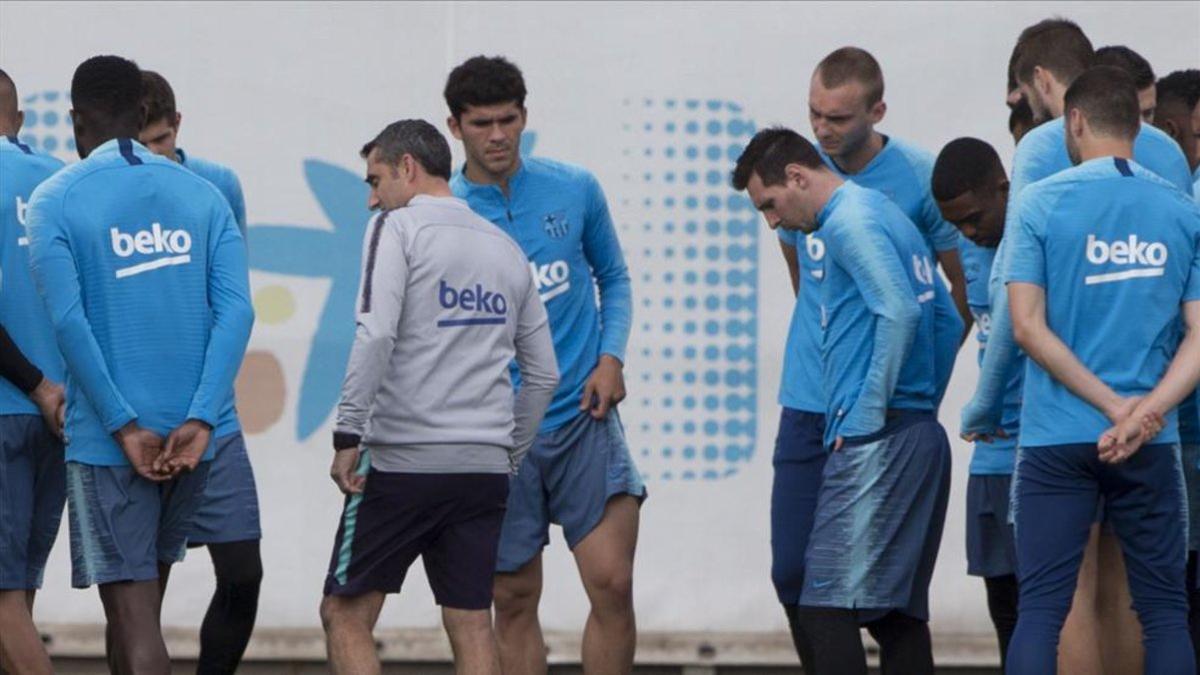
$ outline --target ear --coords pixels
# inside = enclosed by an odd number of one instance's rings
[[[451,133],[456,139],[461,141],[463,137],[462,134],[459,120],[453,115],[449,115],[446,120],[447,126]]]
[[[1035,66],[1032,73],[1034,89],[1044,97],[1049,97],[1051,93],[1055,80],[1050,71],[1040,66]]]
[[[173,127],[178,130],[180,126],[182,118],[182,114],[178,111],[175,116]]]
[[[18,132],[24,125],[25,114],[23,110],[19,110],[16,115],[16,128]]]
[[[1002,197],[1005,202],[1007,202],[1007,197],[1009,192],[1010,186],[1010,181],[1006,178],[1002,178],[999,182],[997,186],[997,191]]]
[[[1181,131],[1180,125],[1176,124],[1176,120],[1168,117],[1159,125],[1155,125],[1157,126],[1168,135],[1177,142],[1182,144],[1182,140],[1184,135]]]
[[[784,170],[786,182],[795,185],[801,189],[805,189],[808,187],[809,179],[808,175],[803,166],[797,163],[790,163],[785,166]]]
[[[881,100],[874,104],[869,112],[872,124],[879,124],[883,119],[887,111],[887,105],[885,101]]]
[[[404,154],[401,159],[401,167],[403,171],[405,180],[410,183],[418,179],[420,168],[418,163],[414,157],[410,154]]]
[[[1071,108],[1066,112],[1067,120],[1067,130],[1070,135],[1074,137],[1079,137],[1083,135],[1087,129],[1087,123],[1082,111],[1078,108]]]

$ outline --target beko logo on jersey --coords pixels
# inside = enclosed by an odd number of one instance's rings
[[[25,202],[20,195],[15,197],[16,207],[16,217],[19,225],[23,226],[27,226],[27,219],[28,202]],[[17,246],[28,246],[29,240],[25,235],[17,238]]]
[[[544,303],[570,290],[569,273],[569,268],[566,262],[562,260],[558,260],[541,266],[531,260],[529,267],[541,299]]]
[[[934,286],[934,272],[933,267],[928,257],[914,254],[912,257],[912,262],[915,279],[923,285]],[[932,300],[935,296],[935,292],[932,288],[917,295],[917,303],[924,303]]]
[[[121,232],[117,227],[110,228],[112,250],[119,258],[128,258],[136,254],[143,255],[167,254],[165,256],[117,269],[115,275],[118,279],[169,266],[186,264],[191,261],[189,252],[192,246],[191,236],[186,230],[180,229],[173,230],[165,229],[158,223],[154,223],[149,230],[140,230],[130,234]]]
[[[820,263],[825,256],[826,248],[823,242],[811,233],[805,236],[805,245],[807,253],[811,261]],[[815,279],[819,280],[823,279],[824,273],[824,268],[811,269],[811,276]]]
[[[437,322],[437,327],[446,327],[476,325],[504,324],[506,320],[507,300],[501,293],[485,290],[481,283],[458,290],[444,280],[440,280],[438,292],[439,304],[445,309],[456,309],[492,315],[479,317],[442,319]]]
[[[1108,242],[1096,238],[1095,234],[1089,234],[1086,243],[1086,260],[1093,265],[1126,265],[1137,266],[1133,269],[1085,276],[1085,285],[1091,285],[1120,281],[1137,278],[1164,276],[1166,263],[1168,259],[1168,249],[1163,243],[1140,241],[1136,234],[1131,234],[1127,239]]]

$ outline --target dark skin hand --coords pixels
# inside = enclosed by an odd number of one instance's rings
[[[608,412],[624,399],[626,395],[622,362],[610,354],[603,354],[586,382],[579,408],[580,411],[589,411],[593,418],[599,420],[604,418]]]
[[[360,452],[358,447],[337,450],[330,470],[330,476],[341,491],[346,495],[361,494],[365,486],[366,477],[357,473],[357,468],[359,461]]]
[[[171,479],[170,475],[156,471],[155,464],[159,459],[163,449],[164,439],[153,432],[138,426],[135,422],[131,421],[113,434],[115,439],[136,473],[147,480],[155,482],[161,482]]]
[[[153,462],[153,470],[172,478],[184,471],[192,471],[197,467],[210,442],[212,428],[205,422],[190,418],[170,433],[166,441],[162,452]]]

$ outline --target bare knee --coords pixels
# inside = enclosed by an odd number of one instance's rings
[[[536,614],[541,594],[541,577],[528,574],[518,573],[514,574],[500,574],[496,576],[493,594],[495,609],[498,616],[503,615],[507,617]]]
[[[468,610],[448,608],[443,608],[442,614],[443,626],[450,635],[474,635],[491,633],[491,618],[488,610]]]
[[[593,571],[584,582],[586,586],[594,608],[613,611],[624,611],[632,606],[633,585],[631,568],[623,565],[612,565]]]
[[[371,627],[368,618],[362,615],[361,611],[345,599],[335,596],[325,596],[320,606],[320,616],[323,628],[328,633],[341,628],[360,628],[364,627],[369,631]]]

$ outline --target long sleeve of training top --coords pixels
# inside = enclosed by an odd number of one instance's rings
[[[935,400],[939,407],[943,398],[951,376],[965,326],[951,295],[939,275],[934,274],[934,308],[935,312],[934,329],[934,356],[936,395]]]
[[[515,473],[525,455],[535,440],[539,426],[558,386],[559,377],[552,336],[546,312],[538,294],[536,284],[530,282],[528,292],[520,307],[514,343],[516,351],[515,357],[521,377],[521,385],[516,394],[513,406],[514,427],[512,436],[513,448],[510,454],[511,470]]]
[[[869,435],[884,427],[887,408],[899,378],[904,359],[912,344],[921,318],[919,303],[902,280],[907,279],[907,274],[898,256],[888,240],[865,229],[838,228],[825,233],[829,255],[834,256],[837,263],[849,272],[875,320],[873,343],[867,374],[856,402],[842,420],[838,434],[843,437]]]
[[[596,179],[589,175],[589,203],[586,222],[582,240],[583,252],[591,268],[599,294],[601,329],[600,354],[609,354],[624,362],[626,348],[630,332],[632,308],[631,284],[627,268],[603,190]]]
[[[47,181],[36,191],[28,208],[31,270],[50,317],[60,349],[74,382],[83,392],[94,408],[105,431],[111,434],[126,424],[137,419],[138,415],[116,385],[84,310],[80,282],[66,233],[61,199],[39,198],[50,185]]]
[[[388,367],[394,348],[404,303],[408,267],[400,229],[385,227],[386,211],[376,216],[368,228],[363,242],[361,279],[356,312],[356,333],[349,359],[338,410],[337,431],[360,438],[365,432],[372,405]],[[386,270],[375,271],[378,260],[385,261]]]
[[[245,244],[240,235],[240,228],[231,210],[223,210],[217,216],[224,223],[215,229],[220,234],[210,240],[208,284],[208,298],[212,314],[212,324],[200,379],[187,413],[188,418],[200,420],[216,428],[240,366],[253,327],[254,313],[249,292],[248,264]]]
[[[4,326],[0,324],[0,376],[8,380],[22,392],[28,394],[34,390],[43,378],[42,372],[28,360],[11,338]]]

